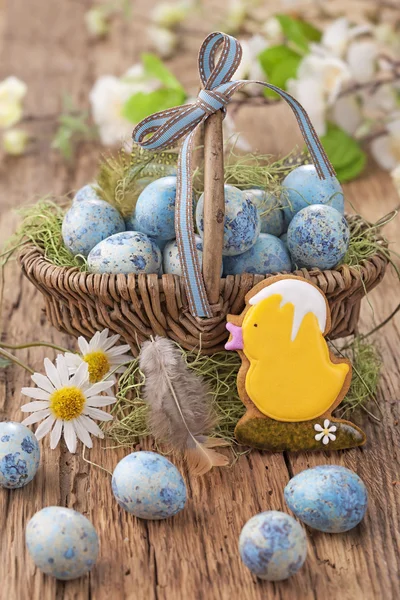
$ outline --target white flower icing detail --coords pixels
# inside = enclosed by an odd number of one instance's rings
[[[283,298],[279,307],[283,307],[286,303],[292,303],[295,309],[292,328],[291,341],[295,340],[304,316],[310,312],[316,316],[321,333],[324,333],[326,326],[327,314],[326,301],[324,296],[320,290],[313,285],[303,280],[291,278],[282,279],[262,289],[254,296],[250,299],[249,304],[254,305],[267,298],[274,295],[279,295]]]
[[[319,424],[314,424],[314,430],[318,432],[315,436],[315,440],[320,441],[322,438],[322,444],[327,445],[331,441],[335,441],[337,436],[333,433],[337,431],[337,427],[334,425],[330,425],[330,421],[326,418],[324,421],[323,427]]]

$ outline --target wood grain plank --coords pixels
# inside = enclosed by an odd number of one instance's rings
[[[304,600],[327,597],[356,600],[364,598],[397,597],[399,564],[399,490],[398,449],[399,349],[400,327],[398,319],[377,334],[385,364],[379,397],[384,407],[383,426],[359,417],[372,442],[365,448],[343,453],[289,456],[254,453],[241,457],[232,468],[216,471],[201,479],[192,479],[181,461],[176,461],[187,482],[189,495],[187,508],[175,518],[161,523],[138,521],[118,507],[112,496],[109,474],[85,462],[80,453],[72,457],[63,448],[50,452],[47,439],[42,442],[43,458],[38,476],[26,488],[11,492],[0,490],[0,525],[2,532],[0,574],[5,598],[13,598],[124,600],[260,599]],[[8,159],[0,165],[0,239],[6,238],[18,222],[11,209],[51,190],[60,195],[93,179],[100,148],[90,144],[80,146],[74,166],[67,166],[47,147],[55,129],[55,118],[60,108],[61,92],[68,91],[78,105],[84,107],[92,83],[101,73],[121,74],[149,47],[143,29],[154,1],[137,0],[132,24],[116,18],[110,36],[104,43],[88,42],[82,18],[91,1],[30,0],[28,19],[24,0],[7,0],[0,21],[1,49],[0,78],[14,72],[29,84],[27,126],[37,138],[29,155],[17,160]],[[352,533],[336,536],[309,532],[309,555],[305,567],[291,580],[277,584],[257,581],[241,563],[236,546],[242,525],[255,513],[269,509],[286,510],[282,491],[291,474],[315,464],[332,463],[344,464],[360,473],[370,489],[370,504],[366,521]],[[74,582],[58,583],[40,574],[26,555],[23,536],[26,522],[34,512],[49,504],[60,504],[78,509],[92,520],[101,538],[101,555],[91,575]],[[53,330],[43,319],[41,298],[13,264],[7,266],[1,333],[9,343],[41,338],[72,347],[73,340]],[[285,152],[301,141],[296,123],[287,106],[239,110],[236,117],[254,147],[264,152]],[[373,169],[368,176],[345,187],[348,197],[366,217],[376,219],[399,203],[388,177]],[[223,7],[215,0],[206,0],[211,15],[201,21],[193,14],[182,41],[182,52],[171,61],[171,69],[195,93],[199,84],[195,64],[199,45]],[[0,415],[20,421],[20,388],[30,380],[23,371],[12,367],[0,373]],[[377,322],[396,305],[398,282],[390,275],[372,295]],[[86,457],[112,471],[128,449],[105,449],[107,442],[98,444]],[[20,356],[40,370],[44,356],[54,357],[50,350],[21,351]],[[371,326],[372,316],[365,302],[361,323],[365,331]],[[391,239],[398,238],[399,224],[393,223],[386,230]]]

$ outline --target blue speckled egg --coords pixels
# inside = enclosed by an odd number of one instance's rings
[[[87,256],[94,246],[103,240],[116,233],[125,231],[125,224],[123,219],[119,212],[108,203],[102,200],[88,200],[84,202],[75,202],[72,206],[66,213],[63,220],[62,229],[62,235],[65,246],[75,255],[80,254]]]
[[[293,263],[299,267],[326,269],[331,269],[342,261],[348,249],[350,234],[349,228],[345,217],[335,209],[328,206],[314,205],[305,208],[298,212],[292,220],[287,233],[287,244]]]
[[[302,567],[307,555],[307,542],[305,533],[300,524],[287,514],[277,511],[267,511],[254,516],[246,523],[241,532],[239,540],[239,552],[244,563],[257,577],[271,581],[278,581],[286,579],[294,574]]]
[[[165,240],[170,240],[175,238],[175,228],[174,224],[175,212],[176,184],[176,176],[168,176],[155,180],[146,186],[139,196],[137,202],[133,220],[138,230],[154,238],[159,238]],[[129,221],[127,226],[130,228]]]
[[[182,276],[182,271],[180,262],[177,241],[173,240],[166,243],[163,252],[163,272],[166,273]],[[200,236],[195,236],[197,253],[199,257],[200,265],[202,265],[203,246],[202,240]],[[223,270],[221,265],[221,277],[222,275],[222,270]]]
[[[173,240],[167,243],[163,251],[163,272],[167,274],[173,274],[177,275],[182,276],[182,270],[179,255],[177,241]],[[199,257],[200,265],[202,264],[202,241],[200,236],[195,236],[196,242],[196,246],[197,252]]]
[[[0,486],[6,488],[11,489],[23,487],[33,479],[38,469],[40,460],[40,451],[37,439],[30,429],[20,423],[14,422],[0,422]]]
[[[251,248],[256,242],[260,232],[261,224],[261,219],[259,214],[250,194],[231,185],[225,185],[225,210],[223,255],[230,256],[241,254]],[[199,199],[196,209],[196,224],[202,238],[204,230],[203,213],[204,194],[202,194]]]
[[[284,495],[287,505],[298,518],[312,528],[325,532],[338,533],[347,531],[358,525],[365,515],[367,504],[367,491],[363,482],[357,474],[345,467],[333,465],[323,465],[305,470],[292,478],[285,488]]]
[[[297,167],[286,176],[282,183],[285,193],[282,202],[287,222],[291,220],[295,214],[308,205],[322,204],[331,206],[343,214],[344,212],[344,198],[342,188],[338,180],[334,177],[330,177],[320,180],[314,165],[309,164]]]
[[[95,273],[132,273],[136,274],[143,273],[158,273],[161,265],[161,252],[156,243],[145,234],[138,232],[127,231],[113,235],[97,244],[91,251],[88,256],[88,263],[89,271]]]
[[[158,520],[170,517],[176,514],[184,508],[186,501],[186,485],[178,469],[165,457],[156,453],[147,451],[140,451],[129,454],[118,463],[113,473],[112,482],[112,489],[115,497],[122,508],[140,518],[154,520]]]
[[[101,200],[100,196],[98,194],[95,189],[94,184],[88,184],[78,190],[75,195],[73,199],[73,202],[80,202],[90,200]]]
[[[280,240],[287,246],[287,233],[285,233],[280,236]]]
[[[291,259],[286,246],[280,239],[272,235],[261,233],[255,245],[249,251],[237,256],[229,256],[224,258],[224,275],[233,275],[245,273],[260,274],[278,273],[284,271],[291,271]]]
[[[251,194],[251,198],[256,206],[261,218],[261,232],[270,234],[278,237],[284,232],[284,225],[283,212],[281,208],[279,200],[275,196],[260,189],[251,189],[246,191]]]
[[[27,524],[26,533],[26,542],[29,554],[38,568],[45,573],[61,580],[69,580],[82,576],[90,570],[96,561],[99,549],[98,537],[95,529],[90,521],[80,513],[72,509],[55,506],[51,506],[42,509],[33,516]]]

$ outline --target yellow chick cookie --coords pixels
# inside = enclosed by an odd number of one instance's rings
[[[238,392],[247,409],[234,430],[239,442],[259,448],[275,451],[290,450],[316,450],[328,444],[333,450],[361,445],[365,442],[365,434],[357,427],[351,423],[332,416],[332,412],[345,396],[351,382],[351,363],[346,359],[337,357],[330,351],[325,338],[331,326],[329,305],[325,296],[319,288],[304,278],[292,275],[277,275],[256,285],[245,297],[246,307],[240,316],[228,315],[227,328],[231,334],[225,349],[238,351],[242,359],[242,365],[238,374]]]

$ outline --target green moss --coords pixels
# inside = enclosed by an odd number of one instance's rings
[[[245,412],[245,408],[237,393],[236,380],[241,361],[236,353],[225,351],[219,352],[211,356],[205,356],[181,349],[187,365],[197,374],[203,377],[209,386],[213,405],[219,420],[212,435],[223,439],[231,446],[236,445],[235,427]],[[147,423],[148,408],[142,397],[143,392],[144,378],[135,359],[129,366],[125,374],[120,377],[117,401],[113,408],[114,421],[106,429],[107,434],[117,446],[130,446],[140,439],[151,435]],[[377,350],[371,343],[355,338],[344,353],[352,360],[354,366],[352,381],[348,394],[336,412],[337,417],[347,416],[357,408],[366,408],[371,399],[375,396],[379,382],[381,364]],[[357,428],[350,430],[343,430],[338,447],[349,447],[363,443]],[[293,435],[299,436],[299,444],[305,444],[308,448],[315,449],[308,435],[299,427],[292,430]],[[249,427],[264,430],[265,426],[259,424],[260,418],[249,422],[239,430],[243,432],[242,441]],[[280,424],[277,424],[277,439],[270,443],[278,449],[281,432]],[[272,432],[271,425],[278,422],[270,421],[269,428]],[[258,421],[255,426],[253,421]]]
[[[86,259],[80,255],[74,256],[64,245],[61,232],[62,223],[65,211],[70,202],[68,198],[61,199],[56,202],[49,198],[43,198],[33,205],[19,210],[18,213],[22,218],[22,222],[15,234],[7,241],[0,255],[0,259],[3,265],[24,243],[28,242],[33,244],[44,251],[44,256],[55,265],[62,267],[75,267],[82,271],[87,271],[87,266]]]

